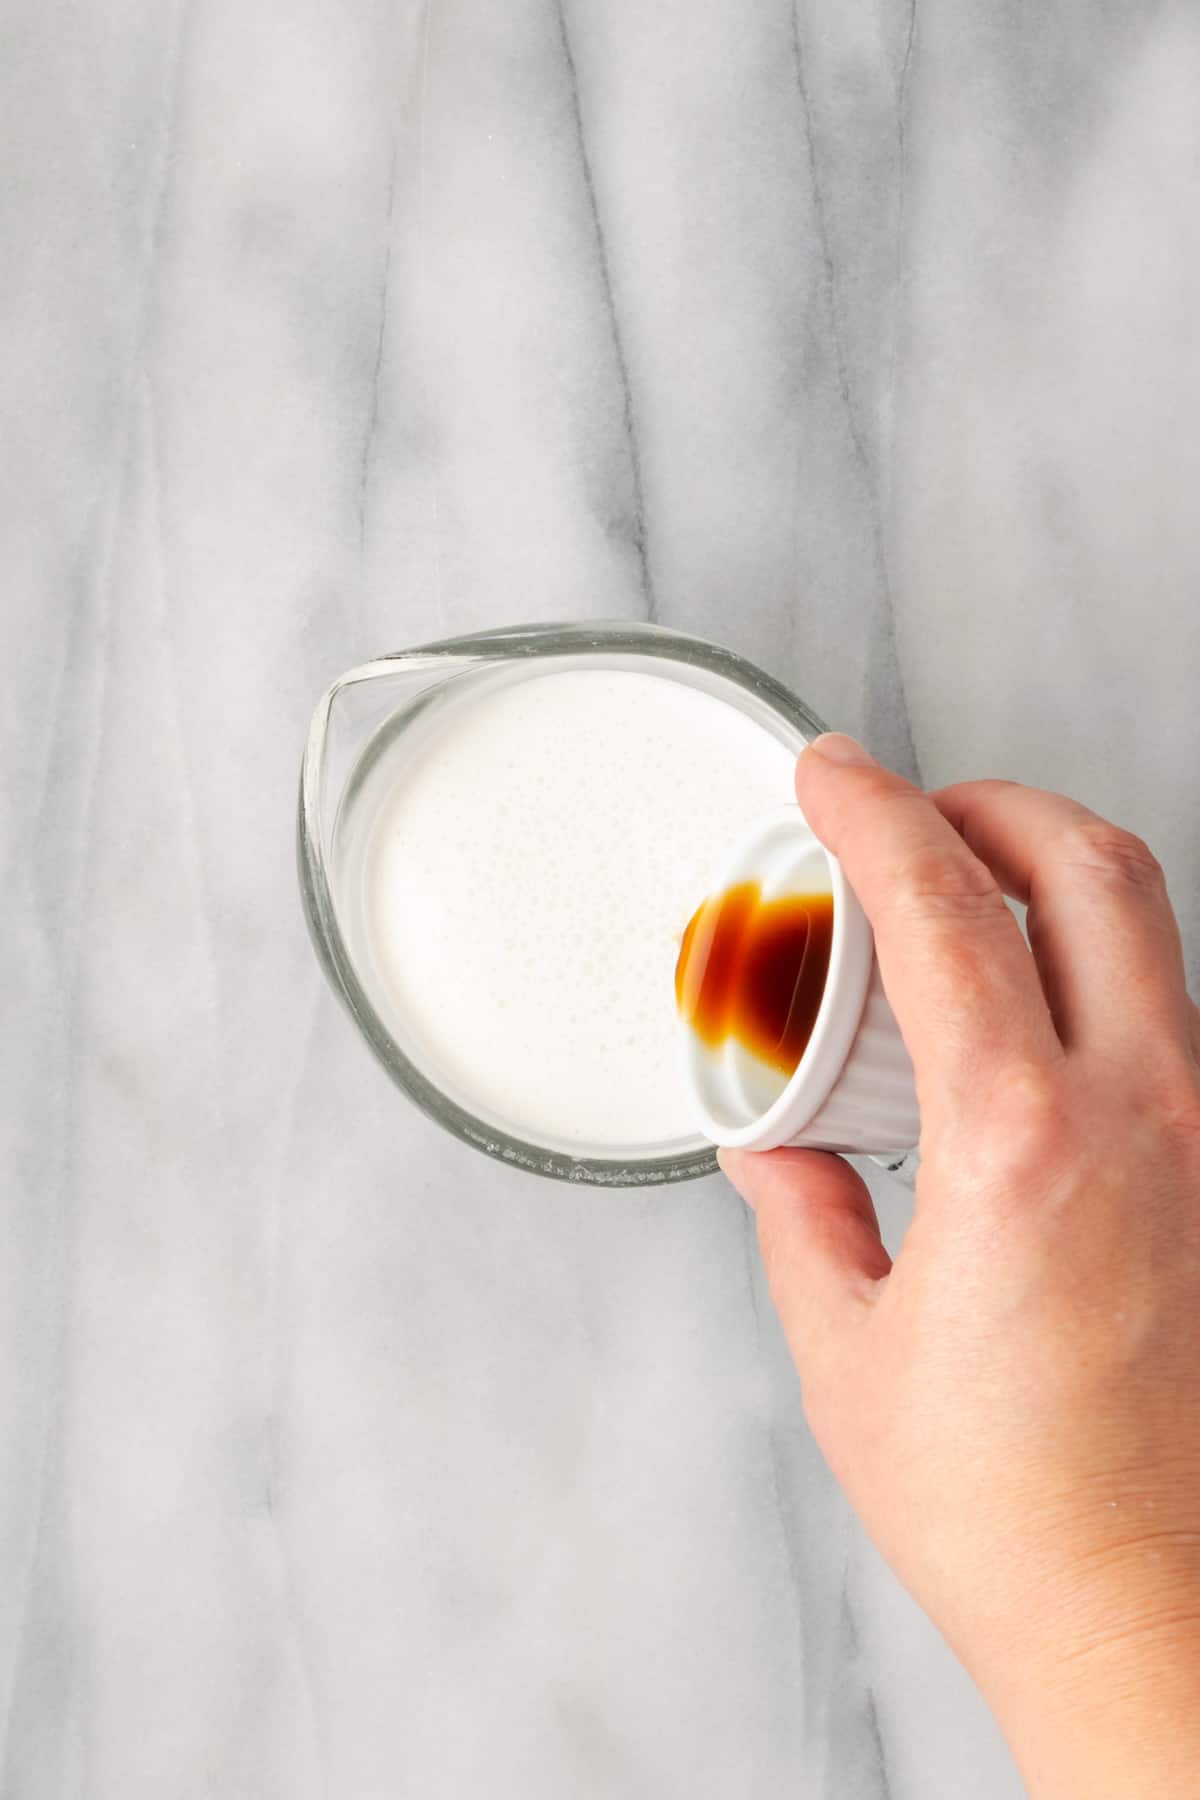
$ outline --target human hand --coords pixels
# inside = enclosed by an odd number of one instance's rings
[[[800,1373],[807,1415],[828,1462],[883,1554],[953,1644],[988,1698],[1035,1796],[1200,1794],[1200,1016],[1186,994],[1178,931],[1159,868],[1143,844],[1068,799],[1004,782],[967,783],[928,797],[870,761],[849,739],[830,737],[800,757],[796,793],[814,831],[840,860],[874,927],[883,982],[914,1062],[923,1128],[914,1220],[893,1266],[882,1243],[867,1187],[842,1159],[817,1151],[721,1152],[723,1168],[754,1209],[770,1285]],[[1029,949],[1000,890],[1028,902]]]

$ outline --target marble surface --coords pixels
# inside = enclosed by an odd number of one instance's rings
[[[863,1541],[811,1443],[742,1209],[723,1184],[603,1198],[513,1177],[440,1136],[391,1091],[321,986],[295,895],[292,804],[307,713],[330,677],[370,652],[513,618],[645,616],[729,641],[793,683],[818,710],[927,782],[991,771],[1067,788],[1147,834],[1161,851],[1200,973],[1200,529],[1200,15],[1191,3],[1009,0],[370,0],[2,0],[0,74],[2,313],[4,1031],[0,1041],[0,1791],[5,1800],[438,1796],[802,1796],[810,1800],[1007,1800],[1021,1789],[971,1683]],[[880,1190],[889,1234],[904,1229],[904,1196]]]

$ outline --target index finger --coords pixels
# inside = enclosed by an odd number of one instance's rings
[[[1032,956],[993,876],[924,793],[879,765],[851,739],[828,733],[800,756],[796,774],[797,798],[814,832],[840,862],[873,927],[884,988],[913,1061],[922,1109],[945,1096],[958,1103],[1005,1068],[1058,1062],[1063,1056]]]

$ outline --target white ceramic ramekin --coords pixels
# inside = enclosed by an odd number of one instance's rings
[[[759,883],[764,901],[792,894],[832,892],[834,907],[830,963],[821,1003],[808,1045],[790,1079],[772,1071],[732,1038],[713,1050],[683,1021],[679,1024],[685,1070],[700,1130],[716,1145],[760,1150],[796,1145],[882,1156],[909,1150],[918,1143],[919,1121],[912,1066],[882,985],[870,925],[836,858],[819,843],[798,807],[790,805],[762,818],[737,844],[713,885],[714,894],[751,879]]]

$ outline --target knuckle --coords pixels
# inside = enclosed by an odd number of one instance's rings
[[[956,920],[963,918],[978,920],[1005,915],[1007,910],[998,886],[984,865],[968,851],[957,854],[939,845],[925,845],[909,853],[896,869],[892,886],[893,903],[901,911]]]
[[[1106,821],[1088,819],[1073,828],[1068,849],[1073,861],[1090,872],[1140,891],[1160,892],[1165,885],[1162,867],[1147,843],[1135,834]]]
[[[1013,779],[1001,777],[981,777],[952,783],[931,792],[930,796],[943,811],[944,803],[949,803],[951,811],[955,812],[969,804],[987,801],[1021,788],[1025,785]]]
[[[1052,1070],[1041,1066],[1020,1064],[1005,1071],[995,1079],[980,1134],[980,1148],[985,1148],[995,1176],[1010,1181],[1049,1173],[1071,1152],[1074,1136],[1071,1113],[1062,1084]]]
[[[1200,1155],[1200,1081],[1193,1068],[1181,1059],[1160,1070],[1154,1083],[1152,1095],[1156,1129],[1169,1145]]]
[[[1037,1142],[1054,1137],[1061,1132],[1064,1112],[1064,1098],[1059,1081],[1051,1071],[1039,1065],[1020,1064],[1005,1073],[997,1083],[997,1097],[1007,1123],[1030,1141]]]
[[[981,797],[987,798],[1009,793],[1014,790],[1022,788],[1025,784],[1011,778],[995,777],[984,777],[970,784]]]

